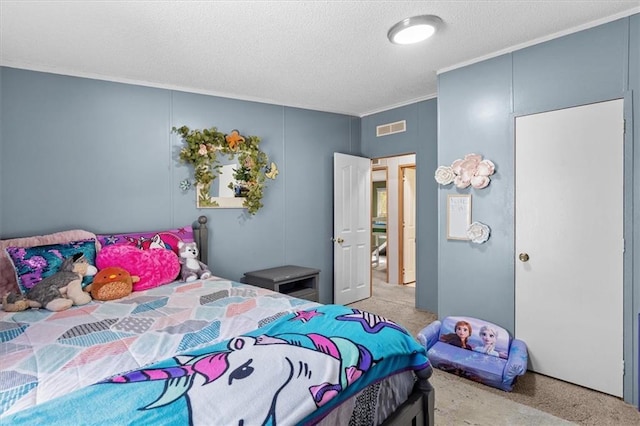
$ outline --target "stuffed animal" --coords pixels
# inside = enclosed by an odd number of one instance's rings
[[[91,302],[91,296],[82,289],[82,280],[85,275],[93,275],[98,271],[92,264],[91,266],[83,253],[77,253],[65,259],[62,264],[59,271],[52,275],[43,279],[26,293],[26,297],[29,307],[36,308],[43,308],[53,311],[60,311],[65,310],[74,305],[83,305]]]
[[[179,254],[179,258],[181,266],[181,276],[182,280],[188,282],[193,281],[199,278],[204,279],[211,277],[211,273],[206,264],[205,264],[197,259],[199,251],[195,242],[186,243],[181,241],[178,242]]]
[[[23,294],[18,295],[11,293],[4,295],[2,301],[2,307],[4,311],[9,312],[17,312],[25,310],[29,307],[29,302]]]
[[[101,270],[95,275],[92,283],[85,289],[89,290],[93,299],[98,300],[105,301],[117,299],[127,296],[132,292],[134,282],[138,282],[140,280],[138,276],[131,276],[125,269],[118,267],[108,267]]]

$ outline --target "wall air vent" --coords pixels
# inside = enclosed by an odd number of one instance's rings
[[[376,137],[386,136],[397,133],[406,132],[406,120],[397,121],[397,122],[380,125],[376,127]]]

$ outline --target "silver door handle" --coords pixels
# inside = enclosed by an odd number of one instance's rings
[[[338,242],[337,243],[341,244],[345,241],[340,237],[339,236],[336,240],[336,238],[332,238],[333,243],[334,242]]]

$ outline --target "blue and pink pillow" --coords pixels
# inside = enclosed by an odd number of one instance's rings
[[[96,251],[95,239],[85,239],[87,240],[73,241],[66,243],[54,244],[29,247],[20,247],[10,246],[6,248],[6,252],[13,265],[19,290],[24,294],[44,278],[52,275],[59,271],[61,265],[64,259],[80,252],[83,253],[86,258],[91,265],[95,265]],[[85,276],[83,280],[83,287],[92,282],[93,276]]]

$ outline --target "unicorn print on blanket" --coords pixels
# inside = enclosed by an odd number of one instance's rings
[[[176,365],[162,368],[143,369],[111,378],[105,383],[131,383],[164,380],[166,384],[161,395],[140,410],[151,410],[171,404],[185,396],[190,411],[189,416],[193,424],[208,424],[214,419],[217,424],[242,425],[271,425],[295,423],[311,410],[324,405],[373,366],[374,361],[368,349],[343,337],[329,337],[319,334],[286,333],[273,336],[263,335],[257,337],[239,336],[229,341],[226,351],[202,354],[194,357],[183,356],[175,357]],[[301,403],[300,395],[306,395]],[[216,399],[215,395],[225,395]]]

